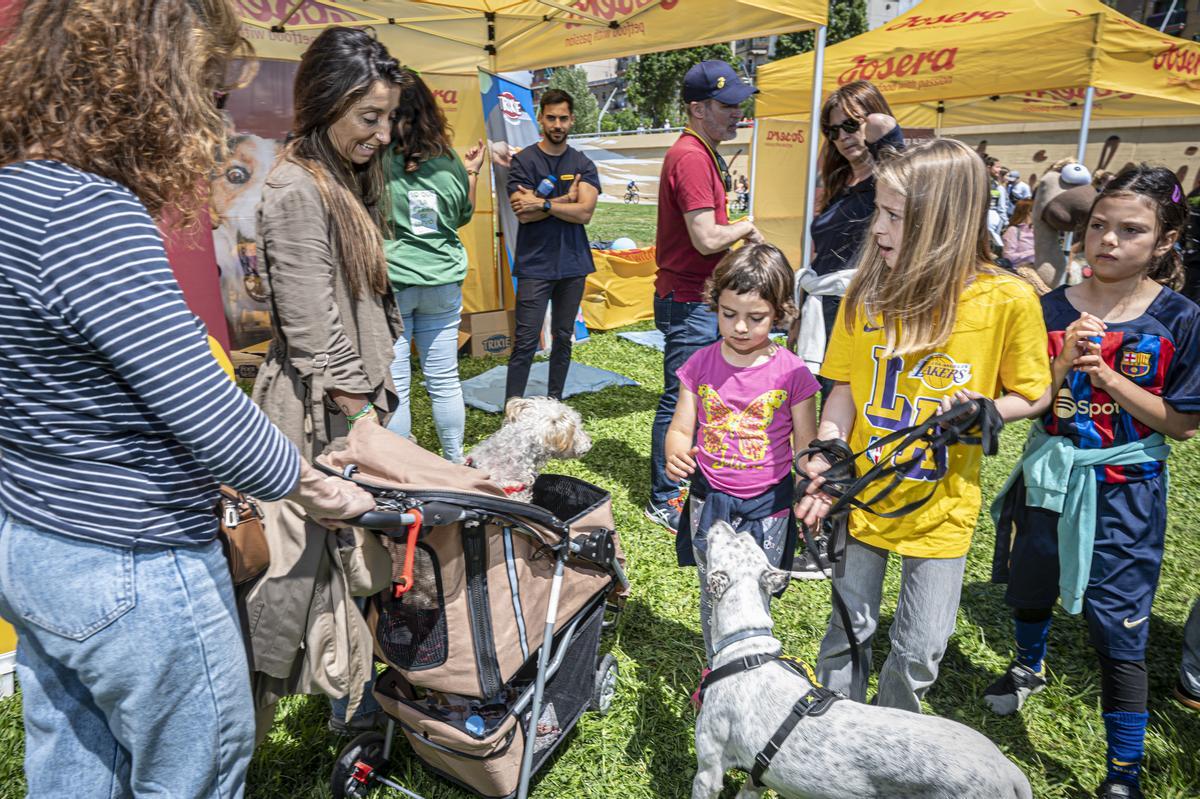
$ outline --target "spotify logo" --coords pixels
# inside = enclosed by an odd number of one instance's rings
[[[1121,411],[1121,407],[1116,402],[1107,402],[1103,403],[1076,401],[1068,388],[1064,386],[1056,395],[1053,404],[1053,412],[1060,419],[1070,419],[1079,414],[1091,417],[1099,415],[1115,415]]]

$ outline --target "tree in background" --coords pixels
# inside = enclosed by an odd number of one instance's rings
[[[827,44],[835,44],[863,33],[867,31],[865,0],[832,0],[829,7],[829,22],[827,30]],[[810,31],[780,35],[776,43],[774,55],[772,61],[811,51],[815,43],[815,33]]]
[[[572,96],[574,103],[575,123],[573,133],[592,133],[596,131],[599,107],[596,99],[588,87],[588,79],[586,71],[580,67],[559,67],[554,69],[548,80],[547,88],[554,88],[566,91]]]
[[[641,55],[627,73],[628,86],[627,91],[630,101],[640,114],[650,118],[655,127],[682,123],[683,118],[680,94],[684,75],[689,68],[700,61],[714,59],[732,60],[732,52],[726,43]]]
[[[653,128],[653,121],[631,108],[625,108],[617,111],[607,113],[600,121],[601,129],[606,132],[621,131],[634,131],[640,128]]]

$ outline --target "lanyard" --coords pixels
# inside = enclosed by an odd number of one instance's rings
[[[732,191],[732,181],[725,161],[703,137],[689,127],[684,127],[684,133],[692,135],[702,143],[713,159],[716,168],[722,180],[726,192]]]

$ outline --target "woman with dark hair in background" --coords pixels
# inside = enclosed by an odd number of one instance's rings
[[[309,459],[356,424],[380,424],[397,406],[390,375],[394,344],[402,329],[389,284],[381,230],[386,223],[388,200],[383,162],[406,74],[370,32],[335,26],[322,32],[303,54],[295,78],[293,135],[267,179],[258,211],[258,254],[269,297],[274,338],[254,388],[254,399]],[[347,552],[387,554],[361,530],[329,542],[310,535],[298,514],[287,512],[269,530],[273,570],[247,596],[247,615],[257,620],[252,636],[260,734],[266,731],[276,699],[294,693],[327,693],[337,700],[331,726],[342,732],[347,714],[360,726],[372,727],[378,707],[365,687],[373,676],[369,633],[358,614],[345,612],[357,591],[345,577],[342,556]],[[336,623],[316,620],[325,613],[334,615]]]
[[[29,796],[98,799],[118,796],[241,797],[253,750],[254,723],[245,649],[214,512],[220,481],[266,500],[289,497],[318,518],[347,518],[373,507],[373,499],[347,482],[318,474],[222,371],[174,279],[153,217],[174,208],[183,228],[193,221],[224,140],[224,126],[214,102],[232,58],[251,55],[228,0],[166,0],[139,4],[110,0],[28,0],[0,36],[0,261],[0,478],[0,614],[19,631],[17,662],[24,714],[26,791]]]
[[[391,372],[400,401],[387,429],[407,438],[411,433],[410,395],[411,375],[411,345],[415,342],[431,403],[433,417],[445,459],[462,462],[465,412],[457,362],[458,336],[462,307],[462,284],[468,269],[467,254],[457,232],[473,215],[477,183],[485,152],[482,139],[465,154],[465,165],[453,150],[450,127],[432,92],[416,73],[409,72],[410,80],[401,93],[395,129],[396,143],[384,159],[391,201],[391,228],[385,246],[389,276],[405,329],[396,341]]]
[[[852,278],[857,257],[875,211],[875,163],[882,150],[903,150],[904,136],[881,92],[871,83],[861,80],[846,84],[829,95],[822,108],[819,127],[826,139],[820,173],[822,181],[822,208],[810,224],[813,258],[797,275],[797,293],[801,314],[792,327],[789,343],[814,374],[818,373],[841,301]],[[808,553],[796,562],[799,569],[819,578],[822,573],[814,553]],[[820,377],[823,400],[833,384]]]

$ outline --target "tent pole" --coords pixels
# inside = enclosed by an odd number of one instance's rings
[[[750,176],[749,181],[750,199],[749,206],[747,210],[750,219],[753,223],[754,217],[754,204],[757,198],[756,185],[756,175],[758,160],[758,153],[760,118],[756,117],[754,120],[754,125],[752,133]]]
[[[809,228],[812,220],[815,203],[819,133],[819,121],[822,97],[826,27],[822,26],[817,29],[815,38],[814,61],[808,148],[808,171],[806,177],[806,190],[801,233],[802,237],[801,262],[796,266],[798,270],[808,268],[812,255],[812,246]]]
[[[1085,93],[1085,99],[1081,122],[1081,127],[1077,146],[1076,159],[1077,163],[1085,166],[1085,155],[1093,107],[1095,87],[1088,86]],[[1069,232],[1064,238],[1064,246],[1069,260],[1073,240],[1073,233]]]
[[[1078,163],[1084,164],[1085,153],[1087,144],[1092,113],[1094,97],[1094,87],[1088,85],[1085,95],[1085,99],[1080,132],[1077,149],[1076,159]]]

